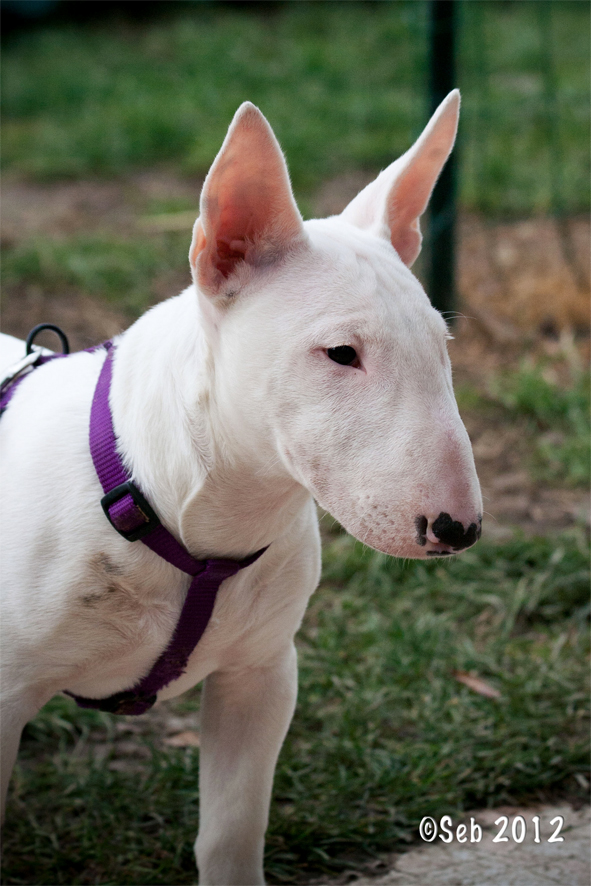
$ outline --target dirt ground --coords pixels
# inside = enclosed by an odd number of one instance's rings
[[[491,376],[503,369],[516,366],[526,354],[556,358],[559,369],[589,361],[589,275],[590,225],[588,219],[536,220],[492,225],[477,217],[462,217],[459,226],[458,277],[460,312],[450,349],[456,384],[471,384],[484,391]],[[152,201],[193,197],[196,208],[201,182],[182,180],[161,169],[110,182],[84,181],[44,185],[9,180],[2,183],[2,244],[7,247],[39,234],[63,237],[84,231],[140,232],[149,237],[153,230],[186,230],[188,247],[193,217],[188,211],[150,217],[146,210]],[[520,426],[480,412],[467,410],[462,414],[472,441],[485,504],[484,532],[495,537],[508,537],[518,528],[533,534],[549,534],[589,520],[589,495],[585,490],[554,487],[535,481],[528,466],[533,442]],[[558,861],[530,848],[525,872],[522,855],[515,852],[508,859],[480,848],[468,858],[472,848],[421,846],[412,852],[383,861],[358,884],[394,884],[506,886],[518,884],[588,883],[586,854],[588,819],[571,810],[568,814],[578,835]],[[66,330],[74,350],[113,336],[127,327],[132,318],[114,307],[75,291],[57,292],[33,284],[4,290],[2,304],[2,330],[22,338],[37,322],[55,322]],[[110,754],[109,768],[132,771],[139,766],[146,747],[137,741],[139,733],[161,734],[163,745],[199,745],[198,713],[179,717],[165,704],[137,720],[131,718],[119,721],[114,744],[104,745],[89,738],[95,758]],[[350,175],[326,184],[316,197],[314,208],[318,216],[338,212],[368,179],[362,175]],[[175,295],[188,281],[188,272],[180,271]]]

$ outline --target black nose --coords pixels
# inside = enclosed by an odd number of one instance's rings
[[[449,514],[441,512],[431,527],[434,534],[440,542],[449,546],[457,551],[462,550],[472,545],[480,538],[481,532],[481,519],[476,523],[471,523],[467,530],[464,530],[463,524],[458,521],[454,521]]]

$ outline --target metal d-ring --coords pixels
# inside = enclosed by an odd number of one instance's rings
[[[56,333],[60,339],[62,346],[62,353],[66,355],[70,353],[69,343],[66,335],[61,328],[56,325],[48,323],[43,323],[35,326],[29,333],[26,340],[26,355],[31,354],[33,349],[33,343],[37,335],[44,330],[50,330]]]

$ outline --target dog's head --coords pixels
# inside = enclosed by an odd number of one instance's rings
[[[482,504],[470,443],[456,406],[446,345],[446,325],[409,269],[421,249],[419,220],[455,140],[460,96],[456,90],[445,99],[414,146],[366,187],[338,217],[303,222],[293,198],[284,158],[268,122],[252,104],[242,104],[206,180],[201,197],[201,213],[195,225],[190,260],[215,365],[217,404],[225,432],[234,437],[234,444],[276,460],[355,536],[376,549],[405,558],[450,554],[472,545],[480,535]]]

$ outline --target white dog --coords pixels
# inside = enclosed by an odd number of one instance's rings
[[[263,884],[263,847],[276,759],[294,711],[297,687],[295,635],[320,574],[320,545],[314,498],[361,541],[394,557],[417,558],[454,553],[479,537],[482,506],[470,443],[454,401],[444,322],[409,269],[420,250],[419,218],[455,140],[460,95],[454,90],[441,105],[414,146],[366,187],[338,217],[303,222],[295,204],[282,152],[267,121],[251,103],[242,104],[206,180],[190,252],[193,286],[149,311],[115,342],[110,403],[118,450],[129,473],[166,528],[195,558],[240,558],[266,547],[261,557],[222,583],[210,623],[181,674],[158,693],[158,699],[172,698],[202,680],[200,791],[202,813],[195,851],[202,884]],[[5,793],[23,727],[55,693],[65,690],[89,700],[130,690],[150,669],[174,633],[191,579],[140,541],[129,543],[108,523],[99,504],[103,495],[89,449],[89,414],[105,350],[59,358],[30,373],[17,388],[0,422],[3,566],[2,780]],[[22,345],[6,336],[3,366],[22,356]]]

